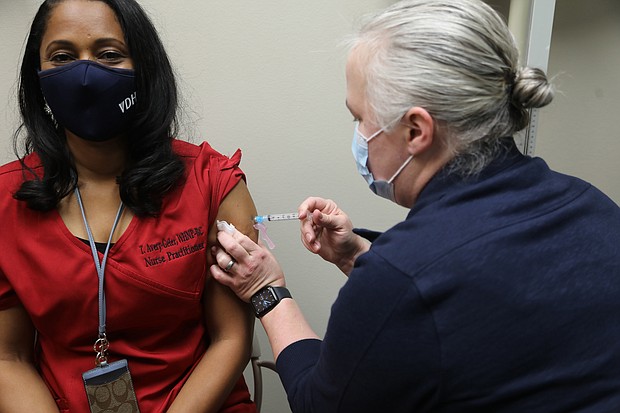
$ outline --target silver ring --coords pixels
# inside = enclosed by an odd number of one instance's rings
[[[230,261],[223,270],[226,272],[227,272],[232,268],[236,261],[233,259],[230,260]]]

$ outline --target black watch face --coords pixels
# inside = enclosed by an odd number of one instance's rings
[[[257,315],[260,315],[271,308],[277,301],[270,289],[264,289],[255,295],[251,298],[251,302],[254,308]]]

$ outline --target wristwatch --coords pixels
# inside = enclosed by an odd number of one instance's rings
[[[252,296],[250,301],[255,313],[256,317],[260,318],[270,311],[284,298],[292,298],[292,297],[288,289],[284,287],[279,287],[267,286],[260,290]]]

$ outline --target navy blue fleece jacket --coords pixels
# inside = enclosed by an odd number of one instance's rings
[[[551,171],[543,160],[522,156],[511,141],[505,153],[475,178],[464,180],[441,172],[427,184],[407,218],[375,239],[369,252],[361,256],[334,304],[324,340],[304,340],[288,346],[278,357],[277,367],[294,413],[475,412],[553,413],[558,412],[620,412],[620,208],[587,182]]]

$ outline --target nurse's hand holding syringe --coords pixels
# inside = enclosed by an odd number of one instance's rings
[[[349,275],[358,256],[368,251],[370,247],[370,242],[353,232],[353,225],[347,214],[342,211],[333,200],[315,197],[309,197],[298,208],[301,222],[302,242],[309,251],[319,255],[325,260],[336,265],[345,275]]]

